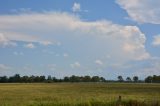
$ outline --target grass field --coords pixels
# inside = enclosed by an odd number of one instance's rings
[[[116,106],[118,102],[118,95],[122,96],[122,97],[121,106],[159,106],[160,100],[160,84],[127,84],[113,83],[115,84],[109,83],[35,83],[21,84],[17,83],[9,84],[11,83],[7,83],[5,84],[0,84],[0,106]]]

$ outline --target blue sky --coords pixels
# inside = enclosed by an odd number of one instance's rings
[[[119,75],[123,75],[124,77],[138,75],[141,79],[149,75],[160,74],[160,6],[160,1],[156,0],[153,1],[149,0],[136,0],[132,1],[126,0],[93,0],[95,1],[87,0],[46,0],[8,0],[0,1],[0,75],[13,75],[17,73],[24,75],[52,75],[57,77],[61,77],[73,75],[98,75],[110,79],[115,79]]]

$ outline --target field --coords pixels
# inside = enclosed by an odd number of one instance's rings
[[[8,83],[4,84],[0,84],[0,106],[160,106],[160,84],[140,84],[110,83],[29,83],[25,84],[19,83]],[[122,100],[117,99],[120,95]]]

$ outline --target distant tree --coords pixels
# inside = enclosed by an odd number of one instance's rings
[[[85,78],[82,76],[79,77],[79,82],[84,82],[83,79]]]
[[[13,77],[11,75],[8,79],[8,82],[12,83],[13,81],[14,83]]]
[[[145,82],[149,83],[153,83],[151,82],[156,83],[160,83],[160,74],[159,76],[155,75],[151,76],[149,76],[145,78]]]
[[[80,77],[73,75],[70,77],[70,81],[73,82],[80,82]]]
[[[46,78],[45,80],[45,76],[40,76],[40,82],[45,82]]]
[[[122,76],[119,76],[117,77],[119,82],[123,82],[124,81]]]
[[[92,82],[100,82],[100,80],[99,76],[93,76],[91,79]]]
[[[133,79],[134,82],[138,82],[139,79],[138,76],[134,76]]]
[[[145,82],[148,83],[152,83],[153,79],[153,77],[151,76],[149,76],[145,78]]]
[[[153,82],[156,83],[160,83],[160,76],[154,75],[153,76]]]
[[[69,82],[70,80],[70,78],[66,76],[65,78],[64,76],[64,82]]]
[[[7,76],[2,76],[4,77],[0,77],[0,81],[1,83],[5,83],[9,81],[8,80]]]
[[[89,76],[84,76],[82,81],[85,82],[90,82],[91,81],[91,77]]]
[[[126,80],[128,82],[132,82],[132,81],[130,77],[127,77]]]
[[[19,74],[15,74],[13,77],[13,81],[16,82],[20,82],[21,79]]]
[[[52,76],[50,75],[48,75],[47,82],[50,83],[52,82]]]
[[[105,82],[106,81],[105,78],[101,77],[100,78],[100,82]]]
[[[35,81],[33,82],[41,82],[41,80],[39,76],[35,76],[33,80]]]
[[[33,75],[29,77],[29,82],[34,82],[35,80],[35,76]]]
[[[25,76],[21,77],[21,82],[25,82],[25,83],[29,82],[29,77],[28,76]]]
[[[58,79],[55,77],[53,77],[52,80],[54,82],[58,82]]]

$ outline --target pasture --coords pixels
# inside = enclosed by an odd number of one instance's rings
[[[138,106],[159,106],[160,100],[160,84],[137,84],[133,83],[129,84],[125,83],[5,83],[1,83],[0,86],[0,106],[116,106],[118,101],[118,96],[121,96],[122,98],[121,102],[121,106],[134,106],[134,104]]]

